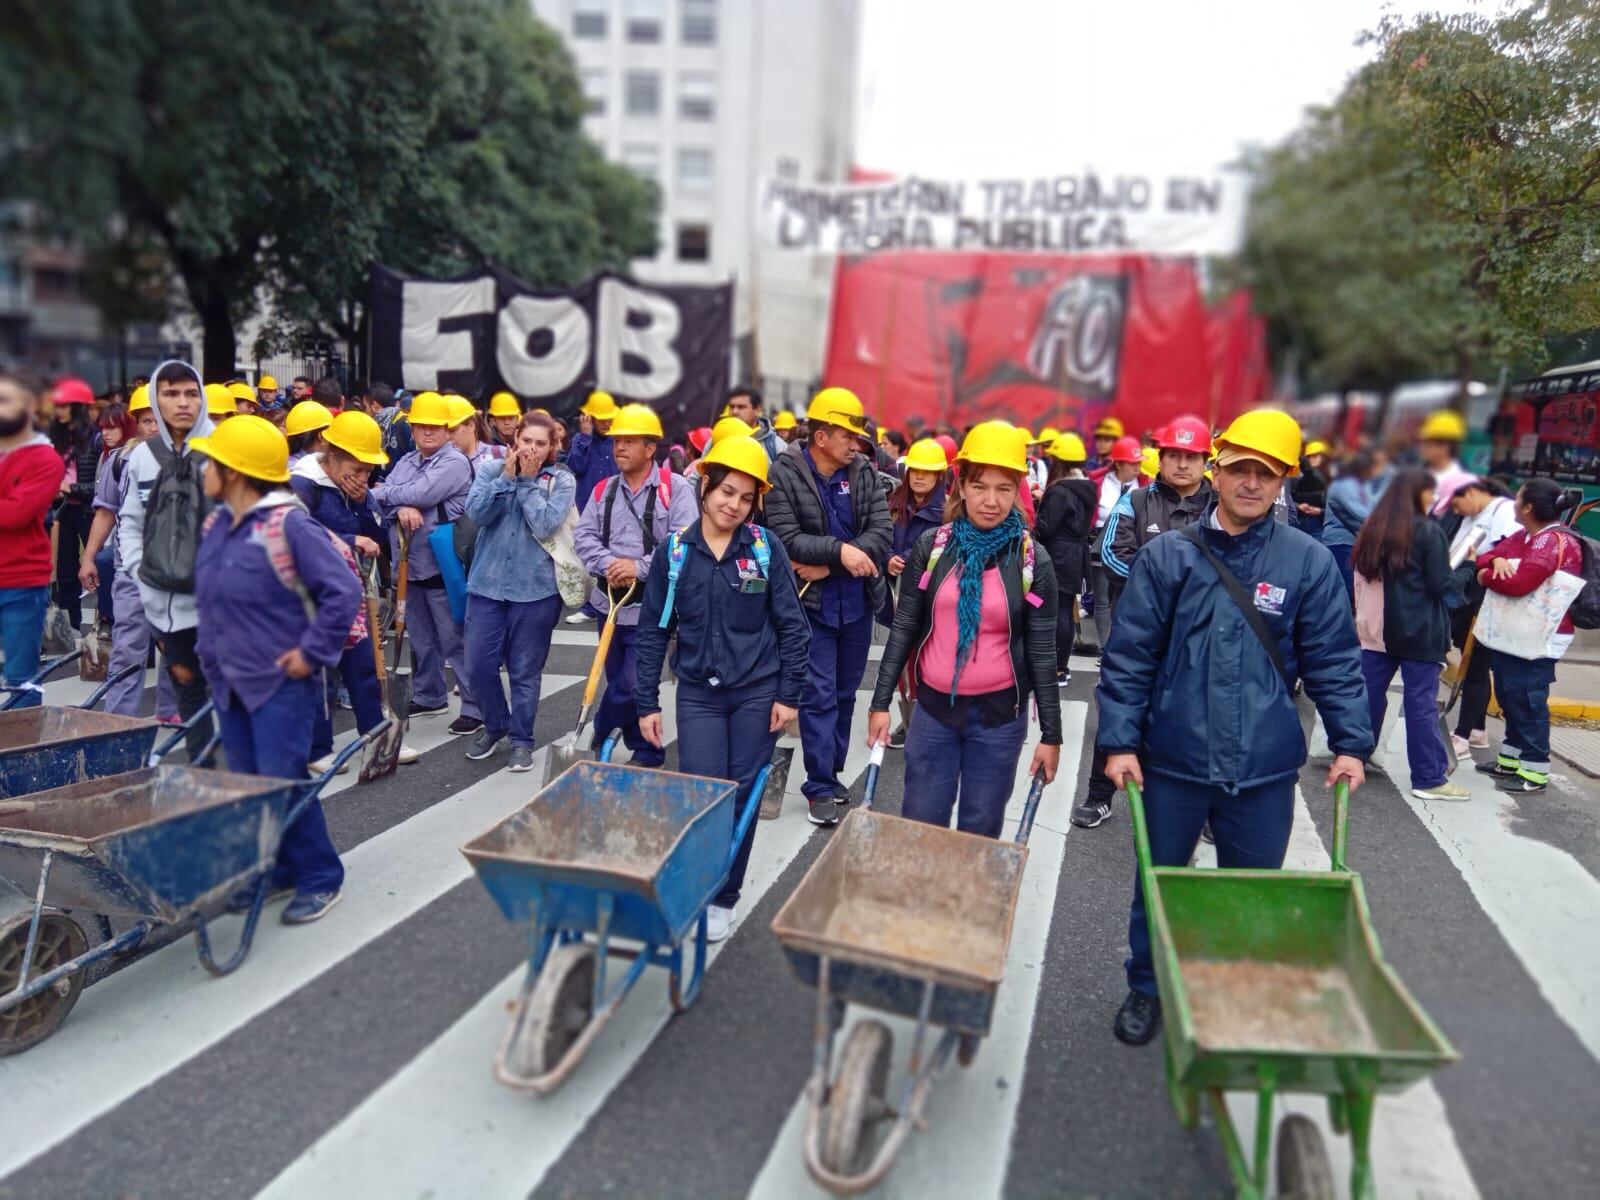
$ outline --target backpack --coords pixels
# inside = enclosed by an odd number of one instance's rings
[[[1570,533],[1578,540],[1581,551],[1581,576],[1584,581],[1584,587],[1570,605],[1567,614],[1576,628],[1589,630],[1600,628],[1600,542],[1569,529]]]
[[[191,594],[195,591],[195,563],[202,525],[210,506],[202,491],[203,456],[176,454],[161,438],[155,438],[146,443],[160,466],[146,502],[143,531],[144,551],[138,577],[146,584],[162,591]]]
[[[1025,527],[1022,534],[1022,588],[1024,600],[1035,608],[1043,604],[1043,598],[1035,594],[1032,589],[1036,555],[1034,544],[1030,533]],[[933,572],[951,537],[953,525],[944,523],[936,530],[932,547],[923,573],[918,582],[918,590],[925,591],[930,584]]]
[[[657,541],[652,528],[657,496],[670,514],[672,487],[672,474],[667,468],[657,468],[656,486],[647,493],[644,512],[640,520],[645,555],[652,554]],[[617,495],[621,485],[620,474],[601,481],[595,487],[592,494],[592,501],[604,501],[602,524],[602,544],[609,548],[612,530],[612,517]]]
[[[686,550],[681,531],[674,531],[668,538],[668,589],[658,626],[663,629],[668,627],[674,608],[676,586],[686,557]],[[747,526],[753,538],[753,551],[763,580],[769,579],[770,551],[766,530],[760,526],[752,523]]]

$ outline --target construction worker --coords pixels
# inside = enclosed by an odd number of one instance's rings
[[[1310,536],[1322,540],[1327,492],[1331,478],[1327,445],[1318,439],[1306,443],[1299,476],[1294,481],[1290,498],[1295,507],[1295,525]]]
[[[516,397],[508,391],[498,391],[491,398],[488,410],[488,416],[493,428],[495,442],[504,447],[510,447],[515,440],[523,413],[521,406]]]
[[[1093,431],[1093,454],[1088,461],[1086,470],[1092,472],[1105,468],[1111,462],[1111,454],[1117,440],[1125,436],[1124,426],[1120,419],[1108,416],[1098,422]]]
[[[458,395],[452,395],[446,398],[449,409],[451,440],[463,453],[473,467],[475,476],[483,470],[486,465],[504,459],[506,452],[505,446],[493,442],[489,423],[470,401]]]
[[[741,385],[728,393],[727,410],[730,416],[737,418],[751,428],[751,435],[768,453],[769,461],[776,458],[786,444],[778,438],[771,423],[763,413],[763,398],[759,389],[749,385]]]
[[[407,629],[416,663],[412,716],[444,714],[450,706],[443,668],[450,666],[461,695],[461,709],[447,729],[454,735],[474,734],[482,724],[466,670],[461,629],[453,617],[440,569],[427,536],[439,525],[461,517],[473,479],[473,467],[449,437],[450,408],[438,393],[422,393],[414,400],[407,420],[416,449],[393,464],[385,480],[369,489],[386,522],[391,522],[391,560],[399,562],[403,532],[409,535]]]
[[[1424,464],[1434,476],[1437,492],[1431,515],[1439,518],[1450,512],[1450,503],[1457,489],[1476,476],[1462,468],[1458,455],[1467,433],[1465,420],[1453,410],[1443,409],[1430,414],[1424,421],[1418,432],[1418,450]]]
[[[1107,754],[1105,772],[1115,787],[1132,781],[1142,786],[1152,859],[1157,867],[1186,865],[1208,820],[1221,867],[1277,868],[1281,866],[1293,820],[1296,780],[1306,758],[1306,742],[1292,692],[1298,679],[1317,707],[1335,757],[1326,779],[1331,788],[1340,778],[1359,788],[1374,743],[1354,622],[1338,567],[1325,546],[1272,518],[1273,502],[1300,460],[1301,431],[1286,413],[1262,409],[1239,416],[1217,440],[1214,501],[1195,525],[1154,538],[1135,558],[1100,667],[1098,744]],[[1136,882],[1129,926],[1128,993],[1115,1019],[1114,1034],[1126,1044],[1143,1045],[1157,1032],[1160,1009],[1142,894]]]
[[[1063,735],[1056,677],[1057,582],[1048,552],[1027,532],[1018,497],[1027,484],[1027,432],[1001,420],[976,424],[962,444],[948,523],[920,537],[907,558],[894,624],[884,649],[869,714],[867,745],[882,745],[889,736],[889,707],[902,672],[911,667],[917,700],[905,746],[905,783],[901,816],[946,827],[955,808],[959,831],[998,838],[1029,727],[1029,695],[1036,700],[1042,737],[1028,769],[1054,779]]]
[[[260,407],[264,409],[277,407],[281,399],[278,383],[273,376],[264,374],[259,377],[256,387],[258,403]]]
[[[1103,650],[1109,636],[1115,599],[1112,582],[1112,573],[1103,560],[1104,536],[1115,508],[1124,495],[1135,488],[1142,468],[1142,450],[1136,438],[1125,436],[1117,439],[1111,448],[1106,464],[1090,475],[1098,484],[1095,526],[1091,533],[1091,582],[1095,600],[1093,614],[1098,646]]]
[[[282,431],[289,441],[291,469],[308,456],[315,456],[322,448],[323,433],[334,421],[334,413],[317,400],[305,400],[296,404],[288,411]]]
[[[762,496],[770,489],[767,448],[751,437],[731,437],[712,447],[701,463],[698,519],[672,535],[650,563],[641,612],[635,702],[643,735],[656,748],[664,746],[658,683],[669,637],[677,635],[672,665],[676,678],[679,769],[691,774],[738,781],[735,815],[761,800],[750,791],[763,766],[770,762],[778,734],[796,714],[806,675],[809,632],[790,561],[782,543],[760,525]],[[755,821],[748,825],[726,882],[707,911],[707,940],[719,941],[730,933],[755,835]]]
[[[641,736],[635,699],[637,644],[642,594],[654,557],[669,536],[695,520],[697,506],[693,490],[683,477],[653,463],[656,450],[664,435],[658,415],[645,404],[630,404],[616,410],[608,440],[617,474],[595,483],[573,536],[574,550],[597,582],[588,602],[598,613],[608,613],[613,603],[620,605],[606,661],[607,687],[594,715],[595,746],[619,727],[634,765],[659,767],[665,760],[664,752]]]
[[[1128,489],[1114,506],[1102,536],[1101,557],[1111,583],[1113,611],[1123,582],[1127,579],[1134,555],[1149,541],[1167,530],[1184,528],[1197,521],[1215,495],[1204,474],[1212,447],[1209,427],[1205,421],[1195,416],[1180,416],[1157,433],[1158,473],[1148,486]]]
[[[778,439],[786,445],[792,443],[796,435],[797,423],[796,416],[791,412],[786,410],[777,414],[772,423],[773,430]]]
[[[1048,466],[1045,489],[1039,503],[1034,532],[1051,557],[1055,572],[1058,597],[1056,656],[1058,688],[1070,685],[1070,658],[1077,634],[1076,611],[1079,597],[1087,588],[1092,566],[1090,536],[1096,512],[1097,486],[1084,475],[1087,453],[1081,438],[1074,433],[1058,433],[1051,441],[1045,455]]]
[[[235,400],[236,415],[260,415],[260,406],[257,391],[248,384],[238,380],[227,383],[227,388]]]
[[[849,792],[838,777],[845,763],[856,694],[865,672],[875,614],[883,604],[885,586],[882,575],[892,544],[892,526],[886,501],[870,459],[857,453],[857,440],[867,429],[861,401],[846,388],[828,387],[818,393],[807,409],[807,441],[791,443],[771,465],[772,490],[767,497],[767,523],[788,552],[802,583],[812,585],[803,599],[812,628],[806,688],[800,705],[800,730],[807,777],[803,786],[812,823],[829,826],[838,822],[849,802]]]
[[[608,430],[619,409],[610,393],[597,390],[590,393],[580,410],[580,431],[573,436],[564,462],[576,477],[578,511],[583,512],[597,484],[617,473]]]
[[[225,384],[219,383],[204,384],[206,414],[213,424],[217,424],[237,414],[237,401]]]

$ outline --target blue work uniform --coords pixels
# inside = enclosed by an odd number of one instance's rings
[[[580,513],[585,511],[599,483],[619,473],[612,451],[612,440],[609,435],[579,433],[573,436],[564,461],[575,477],[577,504]]]

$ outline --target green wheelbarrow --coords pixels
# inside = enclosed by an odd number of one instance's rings
[[[1127,790],[1162,1010],[1166,1077],[1173,1105],[1186,1129],[1198,1124],[1201,1095],[1207,1096],[1240,1197],[1290,1196],[1314,1200],[1336,1196],[1329,1159],[1317,1125],[1301,1114],[1286,1115],[1276,1128],[1276,1189],[1267,1180],[1274,1138],[1274,1100],[1282,1093],[1325,1095],[1332,1129],[1350,1136],[1353,1161],[1349,1192],[1357,1200],[1375,1197],[1370,1148],[1376,1096],[1403,1089],[1459,1057],[1384,960],[1371,921],[1360,877],[1346,867],[1349,795],[1345,782],[1337,785],[1331,871],[1180,869],[1153,866],[1140,789],[1129,780]],[[1224,1100],[1227,1091],[1255,1092],[1257,1103],[1254,1154],[1247,1156]]]

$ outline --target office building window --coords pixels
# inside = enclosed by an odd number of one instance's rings
[[[715,114],[715,89],[713,76],[701,73],[685,73],[679,76],[679,118],[686,121],[712,121]]]
[[[603,69],[584,69],[579,76],[586,103],[586,113],[590,115],[600,115],[606,111],[606,95],[608,83],[608,72]]]
[[[573,8],[573,37],[581,39],[605,39],[607,30],[607,10],[608,0],[575,0]]]
[[[644,143],[624,144],[622,152],[622,164],[626,167],[642,177],[653,180],[659,179],[660,157],[659,147],[653,144]]]
[[[676,256],[679,262],[707,262],[710,258],[710,227],[703,224],[678,224],[677,229],[677,239]]]
[[[658,115],[660,104],[660,77],[656,71],[628,71],[625,82],[626,100],[626,111],[629,116],[653,117]]]
[[[627,0],[626,36],[628,41],[634,43],[654,44],[661,40],[663,0]]]
[[[708,191],[712,184],[712,153],[710,149],[684,147],[677,151],[677,185],[685,191]]]
[[[711,46],[715,44],[717,32],[717,10],[716,0],[681,0],[681,24],[680,31],[681,41],[687,45]]]

